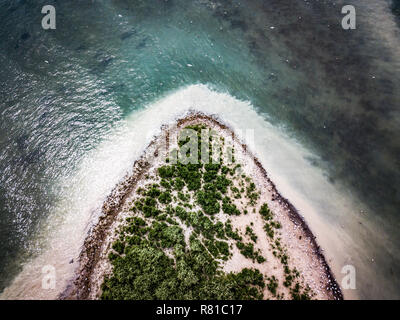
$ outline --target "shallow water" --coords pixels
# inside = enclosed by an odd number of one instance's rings
[[[0,211],[0,291],[7,287],[2,297],[38,298],[54,298],[72,274],[79,248],[88,229],[95,220],[102,200],[128,169],[162,124],[190,108],[216,113],[235,129],[254,128],[256,138],[254,150],[280,190],[302,213],[321,244],[340,283],[342,265],[353,264],[357,271],[357,289],[344,292],[346,297],[373,298],[400,298],[399,261],[400,156],[399,114],[400,94],[400,32],[398,20],[390,9],[390,1],[353,1],[357,11],[357,30],[343,31],[340,26],[342,1],[295,1],[284,0],[235,2],[227,1],[132,1],[122,0],[73,3],[55,3],[58,27],[54,32],[41,30],[41,7],[49,1],[0,1],[0,84]],[[41,268],[48,264],[56,266],[58,280],[56,290],[41,290]]]

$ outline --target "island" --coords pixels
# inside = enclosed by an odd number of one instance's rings
[[[140,159],[133,164],[133,170],[116,186],[103,205],[101,215],[88,234],[79,258],[79,265],[75,278],[59,298],[65,299],[131,299],[140,300],[197,299],[202,300],[293,299],[297,300],[320,299],[343,299],[342,293],[311,231],[303,218],[288,200],[282,197],[257,158],[227,124],[217,117],[193,111],[170,124],[162,126],[161,134],[153,138]]]

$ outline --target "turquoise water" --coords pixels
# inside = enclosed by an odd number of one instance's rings
[[[0,1],[0,113],[0,291],[12,284],[13,279],[37,257],[52,249],[63,251],[69,243],[56,242],[52,236],[67,220],[72,226],[75,218],[84,226],[90,225],[96,208],[126,170],[158,124],[165,121],[174,108],[174,101],[213,112],[213,100],[207,100],[208,91],[186,91],[180,96],[175,94],[192,85],[207,85],[208,90],[247,102],[242,104],[222,99],[214,108],[229,122],[240,124],[244,127],[257,127],[260,141],[255,152],[267,155],[264,162],[286,179],[288,185],[294,186],[318,208],[318,215],[332,226],[331,235],[340,241],[327,254],[338,261],[335,274],[340,279],[340,262],[354,263],[361,270],[356,295],[362,298],[399,298],[400,238],[398,233],[400,200],[400,125],[400,29],[390,1],[352,1],[357,9],[357,30],[343,31],[340,26],[342,1],[299,1],[289,0],[253,1],[106,1],[54,2],[57,12],[57,29],[45,31],[41,27],[41,7],[52,1]],[[269,132],[265,129],[272,124],[304,149],[309,177],[293,169],[294,153],[280,151],[281,167],[273,165],[274,150],[269,153]],[[172,95],[175,100],[153,107],[154,102]],[[126,146],[135,147],[127,139],[140,141],[133,155]],[[331,196],[331,187],[340,190],[337,197]],[[76,234],[77,247],[85,233]],[[69,259],[56,262],[60,265],[69,264]],[[349,199],[351,205],[344,202],[339,194]],[[76,251],[71,250],[69,258],[76,258]],[[320,172],[325,180],[319,178],[313,172]]]

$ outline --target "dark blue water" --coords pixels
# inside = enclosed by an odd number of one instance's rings
[[[66,193],[60,182],[75,174],[81,162],[129,117],[159,98],[187,85],[206,84],[216,90],[250,102],[261,117],[284,130],[318,156],[309,161],[322,170],[331,184],[343,185],[348,196],[369,208],[367,218],[360,213],[359,221],[368,220],[383,239],[375,249],[373,271],[393,285],[388,289],[379,282],[359,284],[365,289],[359,295],[366,298],[400,298],[399,285],[400,258],[399,254],[400,200],[400,32],[398,20],[398,1],[353,1],[357,11],[357,30],[346,31],[341,28],[341,8],[345,1],[313,1],[285,0],[253,1],[186,1],[170,0],[130,1],[126,0],[102,1],[2,1],[0,5],[0,231],[0,291],[6,288],[32,257],[40,253],[47,244],[43,230],[53,229],[47,218]],[[41,7],[52,3],[57,9],[57,30],[41,29]],[[368,236],[374,242],[373,230]]]

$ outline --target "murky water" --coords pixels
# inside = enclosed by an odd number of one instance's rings
[[[281,192],[290,199],[305,217],[322,246],[340,283],[342,265],[353,264],[357,271],[357,290],[347,290],[344,296],[364,298],[400,298],[399,210],[400,206],[400,24],[391,1],[352,1],[357,11],[357,30],[344,31],[341,27],[343,1],[303,1],[285,0],[255,1],[106,1],[54,2],[57,12],[57,30],[41,29],[41,8],[52,1],[0,1],[0,147],[0,291],[5,290],[2,297],[39,298],[55,297],[72,273],[77,254],[88,227],[95,221],[102,200],[127,170],[161,124],[190,108],[216,113],[235,128],[253,128],[256,133],[255,150]],[[55,264],[59,280],[56,290],[44,291],[41,287],[41,267]]]

